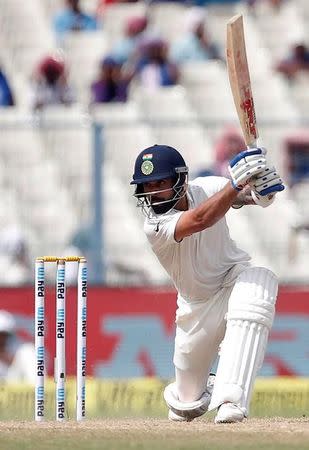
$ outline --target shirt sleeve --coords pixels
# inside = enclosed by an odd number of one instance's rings
[[[223,189],[230,180],[228,178],[216,176],[207,176],[205,177],[200,177],[196,178],[193,182],[193,184],[200,186],[205,192],[208,198],[212,196]]]
[[[156,253],[161,250],[168,246],[175,244],[180,244],[175,239],[175,231],[176,225],[180,217],[184,211],[180,211],[165,218],[159,218],[155,221],[149,221],[145,222],[144,228],[147,238],[151,245],[153,249]]]

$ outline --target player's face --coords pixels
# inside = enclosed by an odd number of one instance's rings
[[[179,207],[181,201],[185,198],[186,190],[186,175],[181,177],[179,173],[178,179],[171,177],[160,180],[146,182],[137,186],[134,196],[137,198],[137,206],[141,207],[146,217],[151,217],[152,213],[159,214],[165,214],[176,206]],[[187,209],[187,201],[183,205],[183,210]]]
[[[166,179],[143,183],[144,192],[149,194],[154,193],[151,197],[152,202],[154,202],[171,199],[174,195],[173,186],[173,179],[170,178]]]

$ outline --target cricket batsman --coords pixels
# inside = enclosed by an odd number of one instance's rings
[[[263,207],[269,206],[275,200],[275,194],[285,189],[283,183],[275,168],[266,160],[266,149],[258,148],[242,151],[229,162],[230,179],[215,176],[201,177],[188,182],[188,168],[181,154],[174,148],[164,145],[155,145],[142,151],[136,158],[132,184],[136,186],[134,195],[146,216],[144,229],[153,251],[161,264],[169,274],[178,292],[177,302],[175,347],[174,351],[175,381],[165,388],[164,397],[169,409],[169,420],[190,421],[210,410],[217,409],[215,423],[239,422],[248,416],[250,399],[255,378],[263,361],[269,333],[274,317],[278,284],[276,276],[267,268],[250,266],[250,256],[238,248],[230,237],[225,215],[230,208],[256,204]],[[216,376],[210,375],[210,370],[219,351],[220,355]]]

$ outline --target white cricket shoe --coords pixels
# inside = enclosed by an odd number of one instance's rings
[[[244,420],[245,415],[241,408],[234,404],[235,403],[228,402],[227,403],[223,403],[218,409],[217,415],[216,415],[215,419],[215,423],[231,423],[240,422]]]

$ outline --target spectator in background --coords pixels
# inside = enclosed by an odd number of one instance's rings
[[[259,9],[261,13],[271,12],[275,13],[280,11],[280,10],[284,3],[286,3],[286,0],[246,0],[246,2],[245,2],[253,14],[257,10],[255,9]]]
[[[92,103],[124,102],[127,100],[129,81],[130,83],[130,78],[125,76],[121,66],[115,59],[110,56],[106,56],[103,60],[100,66],[100,70],[98,79],[92,83],[91,87],[92,97]]]
[[[293,81],[293,80],[300,71],[305,71],[309,73],[309,50],[304,43],[298,43],[291,47],[290,53],[287,58],[284,59],[276,66],[276,70],[284,75],[289,81]]]
[[[289,185],[289,194],[294,203],[289,203],[289,211],[291,215],[290,224],[290,233],[288,237],[288,246],[287,253],[289,263],[296,262],[301,255],[301,236],[308,236],[309,228],[308,202],[309,184],[309,133],[307,128],[298,128],[297,130],[288,133],[283,140],[283,160],[285,164],[286,179]]]
[[[38,110],[50,105],[69,105],[73,103],[74,99],[73,93],[67,81],[67,76],[65,64],[62,59],[52,56],[47,56],[40,61],[33,76],[31,90],[31,97],[30,102],[33,110]]]
[[[229,162],[238,152],[247,148],[244,140],[241,134],[238,129],[232,126],[227,126],[217,140],[214,147],[215,161],[212,167],[204,167],[194,174],[195,177],[216,176],[222,176],[227,178],[231,177],[227,168]]]
[[[227,169],[228,163],[241,149],[246,150],[246,145],[242,136],[236,128],[232,127],[227,127],[216,143],[215,148],[215,165],[214,169],[215,175],[221,176],[230,177],[229,173]]]
[[[97,15],[100,17],[104,16],[104,14],[109,5],[116,3],[135,3],[139,1],[140,0],[98,0],[97,11]]]
[[[98,17],[99,18],[103,17],[106,10],[110,4],[119,3],[119,1],[117,0],[98,0],[97,8],[96,13]]]
[[[0,380],[10,382],[22,382],[34,384],[35,380],[35,351],[32,343],[26,343],[20,344],[17,342],[16,327],[16,323],[12,314],[4,310],[0,310]]]
[[[33,275],[30,261],[28,244],[22,231],[19,226],[12,224],[1,230],[0,235],[0,264],[4,275],[1,281],[1,284],[9,286],[20,286],[32,283]]]
[[[285,152],[284,159],[286,171],[286,178],[291,189],[296,185],[304,182],[309,183],[309,133],[307,129],[298,129],[297,132],[290,133],[285,137],[284,142],[284,148]]]
[[[187,31],[182,38],[174,43],[171,50],[171,59],[177,63],[182,63],[188,61],[205,61],[211,59],[222,59],[218,47],[211,39],[209,33],[205,27],[205,23],[206,19],[205,10],[201,8],[191,8],[188,12],[185,22],[185,28]]]
[[[245,0],[245,4],[246,4],[249,10],[250,11],[254,13],[254,9],[258,0]]]
[[[13,95],[6,77],[1,67],[0,68],[0,107],[3,107],[14,106],[15,102],[14,101]]]
[[[95,18],[83,12],[81,9],[79,0],[65,0],[66,8],[60,12],[55,16],[54,21],[54,29],[57,34],[61,36],[66,33],[72,31],[91,31],[97,29],[97,23]]]
[[[257,0],[255,1],[247,1],[249,11],[259,20],[263,21],[263,17],[267,17],[271,22],[274,21],[273,25],[275,30],[277,22],[276,21],[283,23],[288,22],[294,25],[286,29],[286,33],[283,37],[284,40],[288,36],[293,36],[296,34],[298,36],[304,35],[303,21],[301,9],[298,5],[298,2],[291,0]]]
[[[161,86],[171,86],[177,84],[179,77],[179,73],[177,65],[171,62],[168,57],[168,46],[167,42],[159,38],[147,38],[142,41],[139,47],[138,53],[139,55],[134,69],[134,73],[139,79],[141,85],[146,88],[153,90]]]
[[[126,62],[131,58],[132,58],[142,37],[143,36],[148,24],[148,19],[144,16],[137,16],[133,17],[130,17],[125,25],[124,33],[124,37],[115,45],[111,52],[112,55],[118,63],[122,64]]]
[[[270,6],[271,7],[275,10],[279,10],[283,4],[283,3],[287,1],[285,0],[267,0],[267,1]]]

